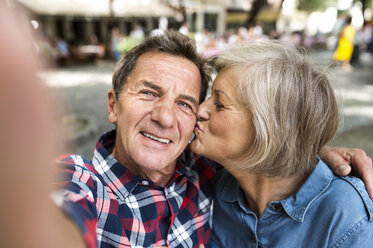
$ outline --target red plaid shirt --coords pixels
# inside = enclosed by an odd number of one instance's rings
[[[53,193],[55,201],[78,226],[83,234],[88,247],[148,247],[159,246],[182,247],[196,247],[200,244],[206,244],[210,237],[211,225],[212,196],[214,188],[214,170],[210,161],[193,153],[187,148],[178,159],[175,173],[173,178],[167,187],[160,187],[152,182],[136,176],[122,165],[110,154],[113,148],[115,140],[115,130],[103,135],[97,143],[93,159],[89,161],[78,155],[72,155],[61,157],[58,162],[59,167],[58,180],[59,189]]]

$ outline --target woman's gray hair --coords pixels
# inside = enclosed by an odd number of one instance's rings
[[[252,119],[253,133],[252,144],[240,168],[254,174],[263,174],[276,177],[286,177],[296,175],[302,175],[311,171],[317,163],[317,155],[322,147],[328,143],[334,136],[338,128],[339,120],[338,106],[332,85],[333,79],[326,69],[311,64],[305,55],[295,48],[273,41],[263,41],[232,48],[217,58],[216,63],[218,72],[224,69],[233,70],[239,80],[237,92],[238,99],[248,110]]]

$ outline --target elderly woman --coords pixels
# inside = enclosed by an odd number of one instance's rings
[[[195,129],[196,139],[190,144],[194,151],[218,162],[224,167],[217,172],[217,186],[214,205],[213,234],[209,246],[216,247],[369,247],[373,246],[373,205],[361,181],[355,178],[335,176],[328,167],[318,156],[319,150],[332,139],[338,127],[338,107],[328,73],[312,65],[297,50],[275,42],[264,42],[231,49],[217,59],[217,68],[219,73],[214,82],[211,97],[199,106],[198,123]]]

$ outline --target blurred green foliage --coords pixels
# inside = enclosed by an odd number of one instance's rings
[[[310,12],[318,10],[325,10],[326,8],[334,6],[334,7],[338,5],[338,0],[298,0],[298,9],[304,11]],[[363,9],[372,8],[373,6],[373,0],[353,0],[354,3],[359,2],[360,2],[363,8]]]
[[[134,47],[138,45],[142,42],[142,39],[129,36],[124,38],[123,38],[118,45],[118,48],[117,48],[120,52],[124,53],[130,50]]]
[[[332,6],[337,6],[337,4],[338,0],[298,0],[298,9],[304,11],[310,12],[318,10],[324,10]]]

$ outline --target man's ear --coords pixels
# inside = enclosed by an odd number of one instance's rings
[[[117,120],[117,105],[116,96],[114,91],[113,88],[110,88],[108,91],[107,100],[108,118],[108,119],[112,124],[116,124]]]

